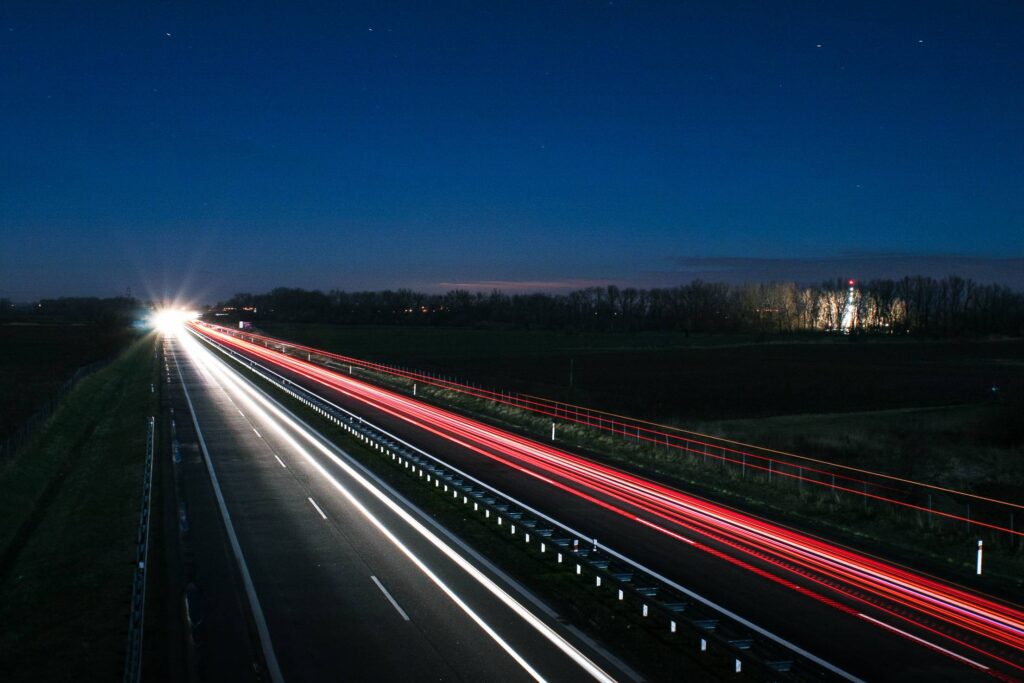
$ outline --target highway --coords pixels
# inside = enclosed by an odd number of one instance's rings
[[[823,541],[600,464],[365,383],[349,376],[201,326],[192,329],[272,367],[286,376],[541,511],[557,511],[558,518],[667,577],[748,618],[777,636],[825,659],[845,676],[869,680],[894,677],[936,680],[1019,678],[1024,671],[1024,614],[1017,608]]]
[[[624,680],[630,675],[596,647],[560,626],[554,616],[532,604],[527,593],[472,556],[453,538],[336,447],[278,405],[183,331],[169,340],[169,374],[180,388],[187,410],[176,413],[176,420],[193,428],[198,447],[196,455],[206,467],[229,548],[238,566],[239,594],[244,596],[262,664],[257,679],[274,681],[323,680]],[[217,660],[232,661],[233,653],[210,649],[218,642],[239,642],[245,635],[224,639],[209,631],[201,646],[215,673],[237,681],[253,677],[241,664],[232,672],[217,666]],[[238,624],[222,623],[217,628],[238,630]],[[214,614],[207,614],[207,623],[218,624]]]

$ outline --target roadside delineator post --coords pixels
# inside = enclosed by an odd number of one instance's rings
[[[980,538],[977,542],[977,551],[976,574],[981,576],[983,567],[983,542]]]

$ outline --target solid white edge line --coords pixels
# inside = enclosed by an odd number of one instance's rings
[[[328,519],[326,515],[323,511],[317,504],[312,497],[306,497],[312,505],[324,520]]]
[[[232,550],[239,567],[248,601],[255,621],[260,642],[271,680],[277,683],[283,683],[284,679],[274,651],[267,624],[250,574],[229,514],[217,476],[185,381],[181,369],[180,364],[176,362],[176,368],[189,409],[211,481]]]
[[[313,438],[283,415],[244,380],[232,377],[215,364],[223,363],[209,352],[194,342],[196,346],[196,359],[203,363],[202,355],[206,354],[213,362],[207,368],[208,374],[215,373],[228,382],[262,419],[271,426],[331,484],[375,527],[475,623],[533,679],[539,681],[545,680],[531,665],[464,601],[410,550],[341,483],[331,475],[324,466],[298,443],[286,430],[282,423],[290,423],[290,427],[305,439],[314,442]],[[335,456],[328,453],[329,458],[351,474],[351,470]],[[277,415],[273,418],[251,398],[257,399]],[[371,490],[369,492],[379,498],[383,495]],[[357,483],[367,486],[355,475]],[[382,502],[388,503],[386,499],[381,498]]]
[[[560,620],[560,625],[593,650],[615,665],[626,679],[640,683],[645,679],[630,666],[578,628],[559,619],[560,615],[520,583],[460,539],[452,532],[424,513],[414,504],[358,461],[352,460],[351,464],[378,487],[408,509],[417,511],[421,520],[450,543],[456,546],[465,554],[498,578],[538,611],[555,620]],[[251,385],[260,393],[290,418],[314,434],[329,447],[346,457],[352,458],[330,440],[325,437],[314,428],[281,404],[260,387]],[[244,377],[237,368],[228,367],[236,375]],[[228,359],[238,362],[237,357],[227,356]],[[246,370],[253,370],[249,366],[242,364]]]
[[[853,683],[865,683],[865,681],[797,645],[685,587],[602,543],[602,550],[695,600],[720,613],[816,664]],[[303,386],[302,390],[314,395],[332,407],[355,418],[407,447],[434,461],[442,464],[448,469],[471,481],[496,493],[508,501],[527,511],[564,529],[570,533],[585,539],[591,537],[565,524],[503,492],[491,485],[487,484],[371,422],[336,404]],[[250,361],[259,367],[283,380],[287,379],[258,362]],[[216,340],[203,339],[231,353],[232,352]]]
[[[896,633],[937,651],[985,671],[989,671],[990,667],[975,661],[967,657],[940,646],[929,641],[872,617],[862,613],[858,613],[859,617],[885,629]]]
[[[611,683],[614,679],[548,625],[538,618],[482,572],[376,487],[349,464],[330,451],[319,439],[314,430],[299,419],[288,416],[289,411],[227,366],[224,362],[196,341],[190,340],[197,350],[227,370],[211,365],[210,370],[220,374],[231,383],[263,404],[278,420],[272,420],[250,397],[245,397],[284,438],[373,524],[497,643],[530,674],[539,681],[544,679],[456,594],[417,557],[331,474],[284,430],[283,422],[351,477],[363,488],[447,557],[595,679]]]
[[[399,604],[393,596],[387,590],[376,576],[372,575],[370,577],[372,580],[390,603],[398,612],[405,621],[411,621],[409,616]]]

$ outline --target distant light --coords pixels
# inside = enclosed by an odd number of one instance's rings
[[[175,333],[181,329],[185,322],[196,319],[200,316],[198,311],[175,308],[165,308],[154,311],[152,318],[152,322],[154,327],[163,334],[171,334]]]

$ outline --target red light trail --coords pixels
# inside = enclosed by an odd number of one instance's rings
[[[207,326],[191,325],[192,329],[220,343],[311,380],[560,489],[697,548],[744,567],[858,617],[877,624],[985,670],[978,662],[885,624],[820,593],[799,586],[783,576],[759,569],[740,559],[678,532],[680,528],[712,540],[752,559],[758,560],[908,623],[970,651],[994,659],[1018,671],[1024,671],[1024,612],[1017,608],[803,534],[678,491],[637,476],[528,439],[233,336]]]
[[[648,443],[652,446],[670,448],[695,457],[700,456],[778,477],[927,514],[936,517],[1023,538],[1024,532],[1014,527],[1014,511],[1024,511],[1024,505],[868,470],[753,445],[536,396],[495,391],[385,364],[371,362],[287,341],[212,325],[203,325],[239,338],[255,340],[315,355],[374,372],[393,376],[517,408],[562,421],[575,423]],[[931,492],[951,496],[966,507],[966,514],[937,509],[931,502]],[[986,508],[972,512],[969,504],[973,501],[987,507],[988,521],[981,519]],[[999,517],[1010,520],[1008,524],[994,520]]]

